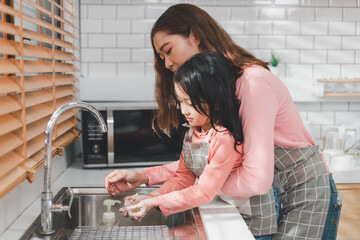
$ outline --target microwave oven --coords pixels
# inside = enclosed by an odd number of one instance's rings
[[[182,126],[184,122],[179,111],[179,127],[171,132],[171,139],[164,134],[159,136],[154,132],[152,124],[152,117],[156,110],[156,105],[152,102],[130,102],[94,103],[88,102],[93,106],[98,109],[103,116],[108,126],[108,132],[104,133],[100,132],[98,123],[91,113],[84,111],[81,114],[81,124],[83,159],[83,168],[102,168],[125,167],[132,167],[153,166],[172,162],[178,160],[181,152],[184,134],[187,128]]]

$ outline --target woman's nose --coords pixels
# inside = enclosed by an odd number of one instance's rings
[[[181,113],[186,116],[187,114],[188,116],[189,112],[186,107],[182,106],[181,109]]]
[[[165,58],[165,67],[170,70],[172,69],[173,63],[169,58]]]

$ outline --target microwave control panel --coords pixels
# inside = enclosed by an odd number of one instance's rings
[[[94,163],[98,167],[107,167],[108,159],[107,133],[101,133],[98,122],[90,112],[84,111],[82,113],[82,131],[83,155],[83,165],[91,167]],[[100,112],[105,120],[107,119],[107,111],[100,111]]]

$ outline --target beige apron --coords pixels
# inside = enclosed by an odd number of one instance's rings
[[[272,234],[277,232],[277,222],[275,204],[273,189],[271,188],[267,194],[259,196],[254,196],[248,199],[243,199],[233,198],[226,196],[219,196],[225,201],[236,206],[243,217],[249,228],[254,236],[259,236]],[[198,177],[203,173],[204,169],[208,163],[209,139],[214,129],[210,129],[204,142],[196,143],[189,142],[190,139],[193,133],[193,128],[190,128],[188,132],[185,136],[183,146],[184,160],[188,168]]]
[[[275,166],[274,185],[277,191],[280,208],[279,225],[278,232],[273,239],[321,239],[328,211],[330,199],[330,195],[329,174],[325,166],[319,151],[318,146],[314,146],[299,148],[286,148],[275,145],[274,153],[275,159]]]

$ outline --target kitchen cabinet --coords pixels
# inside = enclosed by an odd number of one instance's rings
[[[346,240],[359,239],[360,233],[360,203],[359,205],[360,199],[360,183],[342,183],[337,185],[339,194],[343,196],[342,208],[341,212],[337,238],[339,240]]]

